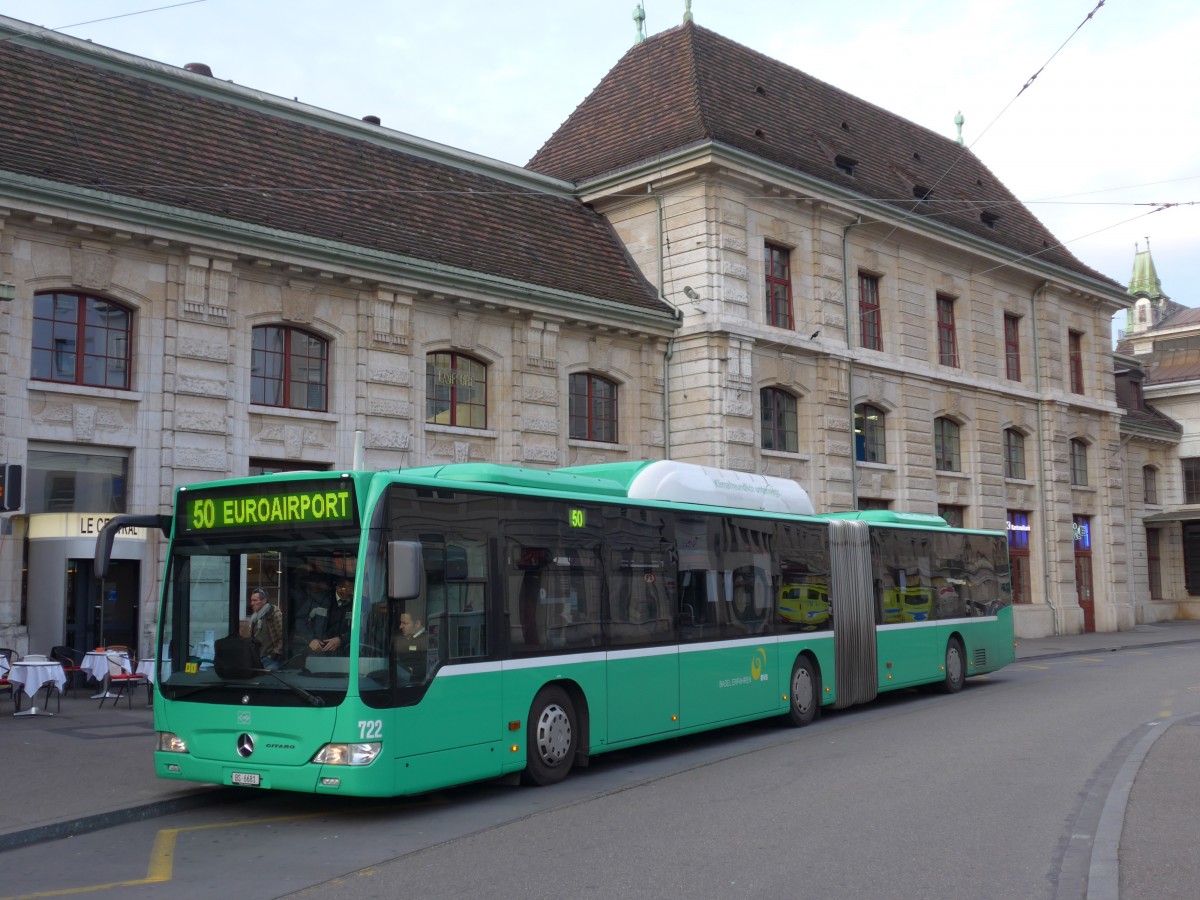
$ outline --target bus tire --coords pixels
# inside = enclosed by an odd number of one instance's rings
[[[555,784],[565,779],[571,769],[576,752],[579,732],[574,707],[565,690],[555,685],[550,685],[543,688],[536,696],[531,707],[527,727],[527,765],[522,777],[528,783],[540,786]]]
[[[957,636],[953,636],[948,641],[945,653],[944,677],[939,686],[942,692],[949,694],[953,694],[962,690],[965,679],[965,652],[962,642]]]
[[[803,727],[809,725],[819,717],[821,696],[820,677],[811,659],[804,655],[799,655],[794,663],[789,684],[789,707],[788,722],[795,727]]]

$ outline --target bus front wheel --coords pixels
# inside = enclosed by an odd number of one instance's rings
[[[541,786],[554,784],[563,780],[569,772],[575,755],[578,735],[574,706],[566,692],[558,686],[547,686],[538,693],[531,707],[527,729],[527,764],[523,779],[528,783]]]
[[[940,686],[943,692],[949,694],[957,693],[963,688],[965,677],[965,652],[961,640],[957,637],[951,637],[947,644],[945,655],[945,674]]]
[[[789,720],[793,726],[802,727],[812,723],[819,715],[821,696],[820,679],[811,660],[806,656],[799,656],[796,660],[792,671],[790,683]]]

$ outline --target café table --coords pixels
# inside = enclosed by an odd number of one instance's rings
[[[145,676],[153,685],[160,679],[162,674],[167,668],[170,662],[169,658],[163,660],[161,664],[155,657],[140,659],[136,668],[136,673]]]
[[[98,650],[85,653],[81,667],[91,679],[101,683],[101,689],[99,693],[93,695],[91,699],[112,699],[117,696],[109,692],[109,663],[106,651]],[[127,671],[131,665],[128,653],[121,651],[113,651],[118,653],[122,665]]]
[[[8,678],[19,691],[14,692],[15,703],[19,707],[14,716],[54,715],[47,709],[41,709],[36,704],[36,694],[42,687],[46,688],[46,705],[52,690],[57,690],[61,693],[66,683],[66,674],[61,664],[48,660],[44,661],[23,661],[12,663]],[[25,711],[19,709],[21,691],[34,701],[34,705]]]
[[[144,658],[139,660],[136,669],[136,673],[145,677],[151,685],[155,685],[160,676],[160,667],[157,658]],[[169,659],[162,662],[164,666],[169,663]],[[151,689],[150,693],[152,698],[153,690]]]

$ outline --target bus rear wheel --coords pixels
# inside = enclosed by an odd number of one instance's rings
[[[965,652],[961,640],[957,637],[951,637],[947,643],[944,668],[945,672],[944,678],[939,686],[944,693],[951,694],[959,692],[963,687],[965,679]]]
[[[566,692],[558,686],[546,686],[538,693],[531,707],[527,729],[527,765],[523,775],[527,783],[542,786],[558,783],[568,775],[576,753],[578,734],[574,706]]]
[[[821,697],[820,678],[811,660],[805,656],[799,656],[794,663],[790,681],[788,722],[798,728],[811,724],[819,715]]]

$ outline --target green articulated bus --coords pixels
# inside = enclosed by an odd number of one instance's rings
[[[308,792],[377,796],[414,794],[449,785],[518,774],[533,784],[553,784],[597,753],[773,716],[803,727],[825,707],[870,702],[879,692],[933,683],[955,693],[969,676],[998,670],[1014,659],[1010,574],[1005,534],[952,528],[940,517],[887,511],[816,515],[805,491],[792,481],[669,461],[652,461],[541,470],[471,462],[384,472],[293,472],[180,487],[173,516],[125,516],[114,518],[97,544],[97,572],[104,572],[116,530],[133,525],[160,527],[170,540],[160,607],[154,711],[157,774],[162,778]],[[272,654],[251,636],[249,593],[259,587],[282,613],[282,647]]]

